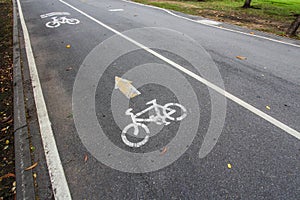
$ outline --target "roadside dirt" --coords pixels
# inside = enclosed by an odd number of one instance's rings
[[[15,177],[14,144],[13,121],[13,57],[12,36],[13,38],[12,27],[13,23],[12,6],[12,2],[9,0],[0,0],[0,42],[1,40],[0,47],[0,148],[1,152],[0,157],[0,199],[15,199]]]

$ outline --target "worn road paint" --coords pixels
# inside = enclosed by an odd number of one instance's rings
[[[60,17],[55,17],[57,16],[53,17],[52,16],[52,21],[50,21],[45,24],[47,26],[45,27],[52,28],[56,28],[60,26],[62,24],[68,24],[72,25],[81,23],[80,22],[78,19],[72,18],[68,18],[64,16]]]
[[[125,79],[119,78],[121,77],[116,76],[115,79],[115,89],[119,89],[128,99],[135,97],[141,94],[132,84],[132,81],[129,81]]]
[[[135,114],[132,112],[132,108],[127,109],[126,113],[125,114],[130,116],[132,120],[132,122],[123,129],[121,137],[122,137],[123,142],[127,145],[131,147],[139,147],[143,145],[148,141],[150,132],[147,126],[142,123],[146,123],[153,122],[159,125],[168,125],[171,123],[168,121],[180,121],[184,119],[187,115],[187,111],[185,107],[180,104],[176,103],[168,103],[163,106],[158,104],[157,103],[155,98],[154,100],[147,102],[146,105],[150,105],[149,107]],[[127,131],[131,128],[135,128],[134,129],[133,135],[137,136],[139,133],[139,127],[143,128],[147,134],[143,141],[137,143],[133,143],[127,140],[126,135]],[[155,115],[150,115],[149,118],[138,118],[139,116],[143,116],[143,115],[151,110],[155,110]],[[181,111],[181,116],[175,118],[171,116],[178,111],[169,107],[178,107]]]
[[[124,9],[109,9],[110,12],[119,12],[124,11]]]
[[[50,13],[49,13],[41,15],[39,16],[43,19],[44,18],[55,16],[64,15],[70,15],[70,13],[66,12],[52,12]]]
[[[216,25],[214,26],[219,25],[220,25],[223,23],[211,20],[198,20],[196,21],[202,24],[209,25]]]

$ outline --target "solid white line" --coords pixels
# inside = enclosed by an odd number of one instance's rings
[[[124,9],[109,9],[110,12],[119,12],[124,11]]]
[[[300,140],[300,133],[272,117],[263,112],[235,96],[227,92],[221,88],[192,72],[183,67],[169,59],[163,56],[131,38],[114,29],[98,20],[82,11],[66,2],[62,0],[59,0],[59,1],[80,13],[90,19],[102,26],[113,32],[123,38],[148,52],[158,58],[164,61],[179,70],[194,78],[200,82],[211,88],[217,92],[223,95],[229,99],[235,102],[241,106],[247,109],[253,113],[257,115],[274,125]]]
[[[156,9],[161,10],[168,13],[169,14],[176,17],[193,22],[211,27],[224,30],[231,32],[237,33],[245,35],[252,37],[254,37],[267,40],[274,42],[279,43],[296,47],[300,48],[300,45],[295,44],[278,40],[270,38],[263,36],[247,33],[240,31],[231,29],[218,26],[215,25],[202,23],[196,20],[191,19],[186,17],[181,16],[174,13],[169,10],[162,8],[149,5],[147,5],[139,3],[126,0],[121,0],[124,2],[125,2],[138,5],[140,6],[153,8]]]
[[[24,18],[20,2],[21,1],[17,0],[19,15],[24,36],[26,53],[27,57],[32,84],[33,91],[36,107],[39,125],[46,159],[53,192],[55,199],[62,199],[67,200],[72,199],[61,162],[52,130],[51,125],[49,118],[41,87],[33,53],[32,51],[30,39],[27,27]]]

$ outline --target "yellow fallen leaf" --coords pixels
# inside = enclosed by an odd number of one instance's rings
[[[270,110],[270,106],[266,106],[266,109],[269,110]]]
[[[237,56],[235,57],[241,60],[246,60],[247,58],[243,56]]]
[[[67,47],[65,48],[71,48],[71,45],[69,44],[65,46]]]
[[[228,162],[227,166],[230,170],[232,167],[233,166],[229,163]]]
[[[6,140],[5,143],[7,146],[9,144],[9,140]]]
[[[31,170],[31,169],[35,168],[38,164],[38,162],[35,163],[31,166],[26,168],[25,171]]]

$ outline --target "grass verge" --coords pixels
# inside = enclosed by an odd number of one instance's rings
[[[0,199],[14,199],[15,193],[15,167],[14,144],[13,121],[13,86],[12,88],[13,80],[13,42],[12,44],[13,34],[12,29],[13,25],[12,4],[12,0],[0,0],[0,42],[1,40],[0,47],[0,148],[1,152],[0,157]]]
[[[285,33],[292,22],[295,18],[294,14],[300,14],[300,5],[299,0],[252,0],[251,4],[252,8],[246,9],[242,8],[244,0],[214,0],[196,1],[174,0],[133,0],[136,2],[151,5],[184,13],[193,15],[197,15],[219,21],[233,24],[252,29],[276,34],[282,36],[286,36]],[[300,39],[300,32],[298,29],[298,33],[295,39]]]

